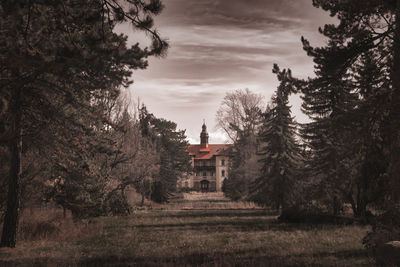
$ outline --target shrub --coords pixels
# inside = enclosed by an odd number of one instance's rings
[[[47,239],[51,237],[56,236],[60,233],[59,227],[55,221],[24,221],[20,223],[19,232],[19,238],[22,240],[38,240]]]
[[[385,265],[392,260],[388,254],[387,243],[391,241],[400,241],[400,206],[395,206],[376,218],[372,225],[372,232],[370,232],[363,238],[363,242],[364,246],[368,249],[369,253],[374,257],[378,265]],[[400,266],[400,262],[394,263],[392,262],[391,264]]]
[[[112,192],[108,198],[107,203],[106,202],[108,213],[109,213],[115,216],[119,215],[124,216],[129,215],[131,212],[131,207],[125,195],[120,192]]]
[[[318,207],[314,206],[293,206],[281,211],[283,212],[281,214],[278,218],[279,222],[300,223],[306,223],[321,224],[325,223],[330,224],[352,224],[354,220],[350,218],[338,216],[328,214],[322,210]]]

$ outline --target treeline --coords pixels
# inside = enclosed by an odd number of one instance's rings
[[[217,115],[218,124],[225,130],[235,143],[229,179],[224,182],[224,193],[233,199],[246,199],[281,210],[281,219],[302,219],[297,217],[311,217],[317,214],[336,215],[343,213],[346,206],[350,206],[354,216],[372,223],[376,234],[375,238],[367,237],[365,243],[376,248],[377,243],[400,239],[400,211],[399,207],[400,185],[400,8],[400,1],[323,1],[315,0],[312,5],[327,11],[338,19],[337,25],[326,25],[318,31],[328,40],[324,47],[314,47],[302,36],[303,49],[314,61],[315,77],[304,80],[293,77],[290,70],[281,70],[275,64],[273,71],[277,76],[280,84],[266,109],[252,100],[258,96],[248,91],[238,91],[233,93],[242,100],[232,109],[231,95],[227,95]],[[298,125],[291,116],[287,98],[293,93],[300,94],[302,101],[302,111],[309,116],[309,123]],[[224,125],[220,119],[239,108],[244,114],[237,120]],[[252,171],[250,178],[245,176]],[[258,109],[264,112],[253,112]]]
[[[132,108],[126,105],[120,91],[132,84],[131,77],[133,70],[146,68],[148,56],[163,56],[168,46],[153,27],[153,17],[162,11],[164,5],[158,0],[142,1],[108,0],[62,1],[2,1],[0,5],[0,148],[1,152],[0,183],[0,218],[3,226],[0,246],[15,247],[20,210],[33,203],[53,202],[70,211],[75,219],[93,216],[129,213],[130,208],[124,193],[127,186],[132,186],[145,198],[164,203],[175,188],[177,176],[190,167],[189,158],[185,152],[186,144],[184,131],[177,131],[175,123],[155,117],[143,106],[129,113]],[[143,49],[137,44],[127,47],[127,36],[114,32],[115,25],[129,22],[134,30],[145,32],[151,44]]]

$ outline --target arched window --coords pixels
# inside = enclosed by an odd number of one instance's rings
[[[222,170],[221,175],[223,177],[225,177],[225,170]]]

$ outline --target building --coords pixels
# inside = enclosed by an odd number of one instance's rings
[[[206,125],[203,124],[200,136],[201,144],[192,144],[188,146],[187,150],[192,159],[193,172],[180,179],[178,186],[200,190],[204,192],[213,191],[222,192],[222,184],[224,179],[228,177],[229,151],[233,145],[229,144],[209,144],[208,141],[209,137],[207,131]]]

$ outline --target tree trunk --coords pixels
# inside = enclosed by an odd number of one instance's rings
[[[141,202],[140,206],[143,207],[144,206],[144,202],[145,198],[144,192],[141,192]]]
[[[21,119],[22,115],[21,100],[21,88],[19,88],[14,91],[10,109],[10,111],[14,119],[12,127],[13,137],[9,144],[9,148],[11,157],[10,164],[10,168],[8,182],[7,205],[4,220],[2,235],[0,245],[0,247],[15,247],[19,215],[20,193],[20,183],[22,171],[22,165],[21,161],[22,153],[22,134]]]
[[[339,214],[341,209],[341,204],[338,197],[335,195],[333,198],[332,202],[333,208],[333,215],[335,215],[335,216]]]
[[[357,208],[354,200],[352,196],[351,198],[350,196],[349,201],[350,202],[354,217],[355,215],[356,217],[357,212]]]
[[[392,77],[393,95],[391,105],[390,117],[390,121],[391,125],[389,134],[391,138],[390,139],[390,154],[389,171],[389,175],[394,201],[399,202],[400,186],[400,116],[400,0],[397,0],[396,14],[394,43],[393,52],[394,53],[392,73],[391,72]]]

